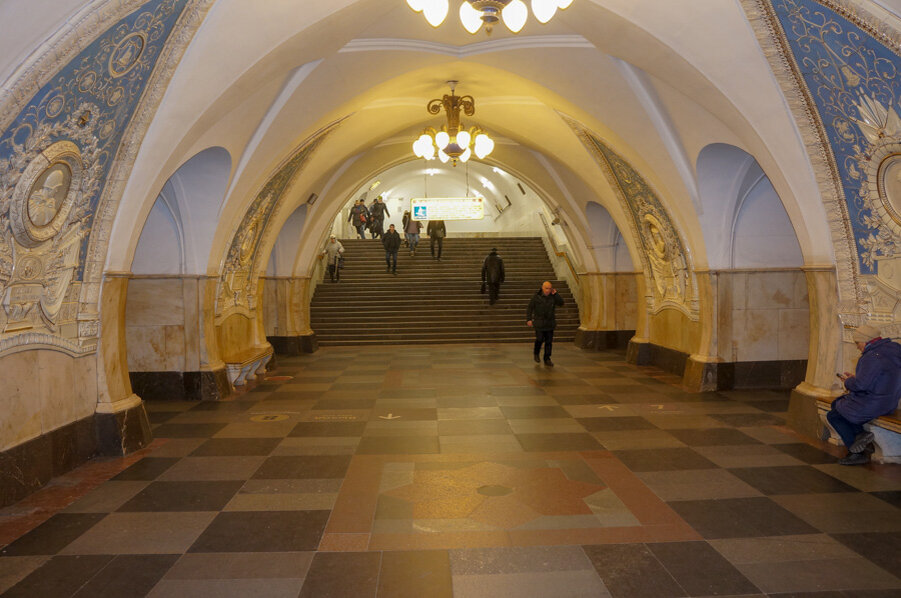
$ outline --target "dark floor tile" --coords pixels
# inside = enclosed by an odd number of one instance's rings
[[[817,493],[848,492],[857,492],[857,489],[810,466],[797,466],[741,468],[728,469],[732,474],[766,495],[802,494]]]
[[[59,598],[71,596],[108,564],[115,557],[109,556],[58,556],[51,559],[33,572],[3,595],[4,598]]]
[[[315,554],[299,598],[375,598],[377,591],[381,556],[380,552],[354,553],[348,552],[324,553],[320,552]]]
[[[703,429],[668,429],[667,432],[674,436],[679,440],[689,446],[716,446],[739,445],[762,444],[759,440],[753,438],[745,434],[738,430],[730,428],[707,428]]]
[[[222,456],[268,456],[278,445],[283,440],[280,438],[214,438],[208,440],[191,453],[191,457]]]
[[[1,550],[0,555],[7,557],[38,555],[54,555],[104,518],[106,514],[100,513],[58,513],[40,525]]]
[[[240,481],[189,481],[167,482],[161,481],[152,483],[118,509],[118,512],[171,512],[220,511],[246,482]]]
[[[253,406],[257,404],[257,401],[241,400],[243,401],[201,401],[190,411],[204,411],[227,412],[234,412],[238,413],[245,412]]]
[[[824,591],[822,592],[809,592],[768,594],[769,598],[846,598],[846,594],[841,591]]]
[[[497,402],[494,397],[485,395],[476,395],[478,396],[456,397],[439,397],[437,400],[437,408],[462,408],[485,407],[497,407]]]
[[[772,400],[756,401],[752,403],[754,407],[763,411],[773,413],[783,413],[788,411],[789,405],[788,399],[783,400]]]
[[[412,551],[408,552],[385,552],[382,557],[377,596],[381,598],[420,598],[426,596],[433,598],[453,598],[453,590],[449,555],[447,551]]]
[[[161,424],[166,422],[181,414],[181,412],[175,411],[149,411],[147,413],[150,424],[154,425],[157,424]]]
[[[581,405],[596,405],[615,404],[619,402],[610,396],[602,393],[596,394],[580,394],[552,395],[555,400],[562,406]]]
[[[330,511],[309,511],[226,512],[218,514],[189,550],[190,552],[291,552],[316,550],[329,517]]]
[[[709,416],[728,425],[734,427],[755,427],[773,425],[785,425],[784,419],[769,414],[763,413],[757,414],[753,413],[743,414],[712,414]]]
[[[516,437],[525,451],[571,451],[604,450],[603,446],[588,433],[551,433],[549,434],[517,434]]]
[[[874,533],[839,534],[831,534],[834,538],[846,546],[893,574],[898,575],[901,570],[901,534],[876,532]]]
[[[544,396],[546,394],[544,390],[533,386],[496,386],[489,388],[489,394],[496,396],[523,396],[540,395]]]
[[[671,471],[682,470],[713,469],[718,468],[715,464],[690,448],[683,448],[641,449],[614,451],[614,455],[622,461],[632,472]]]
[[[868,590],[845,590],[842,594],[842,598],[899,598],[901,595],[901,590],[897,589],[874,590],[870,589]]]
[[[623,417],[605,417],[577,418],[577,421],[587,430],[591,432],[600,431],[643,430],[652,429],[657,429],[657,427],[642,417],[625,416]]]
[[[716,539],[811,534],[819,533],[817,530],[767,497],[753,497],[734,499],[683,501],[677,501],[668,503],[682,518],[706,539]]]
[[[833,463],[836,461],[836,457],[811,445],[804,443],[789,443],[787,444],[778,444],[770,445],[778,450],[808,464],[820,464]]]
[[[357,448],[356,454],[438,454],[440,450],[438,437],[424,436],[374,436],[363,438]]]
[[[352,458],[348,455],[308,455],[306,456],[273,456],[268,458],[253,475],[252,479],[315,479],[344,478]]]
[[[166,458],[144,457],[111,479],[118,481],[152,481],[180,460],[177,458]]]
[[[438,430],[439,436],[462,435],[484,435],[513,434],[507,421],[503,419],[477,419],[475,420],[446,420],[438,422]]]
[[[313,410],[357,410],[370,409],[375,407],[376,399],[360,398],[334,398],[332,399],[319,399],[312,407]]]
[[[532,419],[555,418],[571,418],[570,414],[560,406],[506,406],[500,408],[504,416],[508,419]]]
[[[121,555],[116,557],[75,594],[74,598],[94,598],[98,597],[121,598],[141,598],[147,595],[165,574],[175,563],[181,555]]]
[[[199,423],[183,424],[165,423],[153,429],[154,438],[210,438],[223,429],[228,424],[222,423]]]
[[[363,421],[359,422],[300,422],[290,432],[289,437],[347,437],[362,436],[366,426],[367,422]]]
[[[616,598],[671,598],[687,596],[678,584],[648,548],[642,544],[614,544],[599,546],[584,546],[583,549],[612,596]]]
[[[739,595],[758,593],[758,588],[746,578],[727,560],[706,542],[679,542],[671,543],[648,544],[648,547],[683,589],[691,596]]]
[[[901,508],[901,491],[883,491],[881,492],[872,492],[871,494],[876,497],[898,508]]]

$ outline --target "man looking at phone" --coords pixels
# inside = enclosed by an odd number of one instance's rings
[[[542,345],[544,345],[544,364],[549,367],[554,367],[551,358],[554,330],[556,326],[555,313],[556,307],[561,306],[565,303],[550,282],[545,280],[538,292],[531,298],[527,310],[527,325],[534,328],[536,337],[534,348],[534,361],[538,364]]]
[[[843,465],[853,465],[864,464],[870,461],[870,446],[875,436],[863,428],[863,424],[883,415],[895,412],[901,397],[901,345],[889,339],[881,337],[878,329],[868,323],[860,326],[855,330],[852,337],[861,353],[854,375],[848,372],[836,375],[843,381],[847,393],[836,399],[826,417],[829,423],[842,439],[849,452],[847,456],[838,462]]]

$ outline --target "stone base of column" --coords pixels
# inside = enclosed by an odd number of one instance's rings
[[[217,370],[185,372],[129,372],[133,392],[145,400],[157,401],[164,400],[185,400],[189,401],[212,400],[219,400],[228,397],[231,391],[225,367]]]
[[[651,349],[652,345],[649,341],[632,338],[628,343],[626,355],[626,362],[636,365],[652,365]]]
[[[817,407],[817,399],[823,399],[832,400],[841,394],[840,392],[819,388],[804,381],[791,391],[787,422],[793,429],[801,434],[814,439],[819,438],[821,427]]]
[[[98,452],[103,455],[112,456],[122,456],[145,447],[152,441],[152,434],[148,417],[143,402],[123,411],[115,413],[103,413],[99,412],[95,414],[95,426]]]
[[[734,384],[734,369],[731,364],[700,359],[696,356],[690,356],[686,362],[683,374],[683,385],[695,392],[705,392],[733,388]]]
[[[318,341],[315,333],[307,335],[293,336],[273,336],[267,337],[267,341],[272,345],[276,355],[289,356],[298,356],[302,354],[308,354],[318,352]]]
[[[595,351],[612,350],[617,349],[622,350],[627,348],[630,340],[634,336],[635,330],[588,330],[579,328],[576,333],[574,341],[576,346],[584,350]]]

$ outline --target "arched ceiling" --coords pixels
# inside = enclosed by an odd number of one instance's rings
[[[476,121],[493,134],[511,140],[496,150],[492,161],[526,178],[560,204],[570,221],[584,226],[584,207],[589,200],[602,203],[619,224],[624,220],[623,210],[596,162],[560,115],[572,117],[617,149],[657,190],[691,246],[698,267],[706,264],[693,178],[698,153],[710,143],[729,143],[753,155],[768,175],[786,206],[808,263],[831,263],[828,229],[806,153],[774,77],[737,0],[579,0],[544,27],[532,20],[517,37],[500,28],[491,36],[466,34],[452,13],[442,27],[434,30],[402,0],[268,0],[264,3],[216,0],[175,74],[143,144],[114,225],[108,270],[128,270],[141,226],[161,188],[182,163],[209,146],[228,149],[234,163],[209,263],[213,273],[250,203],[278,166],[302,141],[327,124],[347,117],[317,150],[285,198],[274,223],[278,225],[314,191],[321,196],[307,223],[326,222],[361,182],[387,166],[410,158],[409,144],[423,126],[441,123],[426,113],[425,103],[447,92],[446,79],[460,79],[459,92],[477,97]]]

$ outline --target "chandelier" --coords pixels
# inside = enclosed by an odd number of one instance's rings
[[[495,24],[501,19],[511,32],[517,33],[523,28],[528,16],[528,8],[523,0],[466,0],[461,3],[459,14],[462,24],[469,33],[474,34],[484,25],[487,33],[490,34]],[[426,19],[433,27],[441,26],[449,11],[449,0],[407,0],[408,5],[416,12],[423,12]],[[559,8],[563,10],[570,6],[573,0],[531,0],[532,11],[536,19],[543,24],[549,22]]]
[[[479,126],[473,126],[468,129],[464,129],[460,119],[461,110],[466,116],[473,116],[475,112],[475,100],[471,95],[455,96],[456,81],[447,81],[451,88],[451,95],[446,94],[440,99],[433,99],[427,105],[428,112],[433,115],[438,115],[443,107],[448,122],[438,130],[431,127],[424,129],[422,135],[412,144],[415,156],[430,160],[437,158],[444,163],[452,160],[455,167],[457,160],[467,162],[474,153],[481,160],[493,151],[495,143]]]

